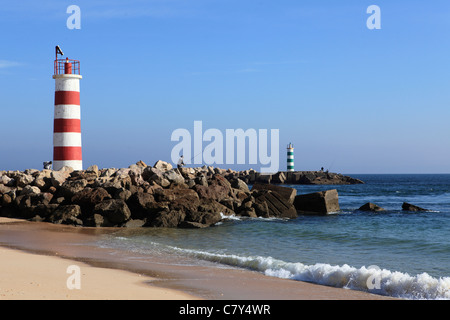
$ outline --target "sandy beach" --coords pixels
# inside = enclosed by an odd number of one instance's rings
[[[118,300],[180,300],[197,298],[179,291],[154,287],[145,283],[155,280],[153,278],[142,276],[138,274],[126,271],[92,267],[87,264],[51,256],[39,255],[0,247],[1,266],[0,277],[0,300],[60,300],[64,299],[75,300]],[[67,273],[71,266],[79,266],[82,281],[79,289],[67,287],[67,282],[73,273]]]
[[[89,245],[89,241],[103,233],[113,231],[106,228],[81,228],[4,218],[0,218],[0,300],[29,300],[33,299],[48,300],[194,300],[202,299],[211,300],[233,299],[240,300],[384,300],[389,298],[357,291],[323,286],[302,282],[269,277],[253,271],[229,268],[216,268],[209,266],[184,266],[173,264],[171,260],[137,257],[135,253],[123,252],[113,254],[107,250]],[[78,274],[70,267],[75,265],[79,271],[77,283],[74,277]]]

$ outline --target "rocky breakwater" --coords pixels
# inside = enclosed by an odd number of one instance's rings
[[[309,185],[341,185],[360,184],[364,184],[364,182],[355,178],[336,173],[321,171],[306,171],[284,172],[280,172],[273,174],[262,174],[252,169],[248,170],[242,171],[235,173],[239,178],[249,184],[258,183],[286,184]]]
[[[58,171],[28,169],[24,171],[0,171],[0,216],[71,225],[93,227],[174,227],[199,228],[214,225],[226,216],[235,215],[251,217],[272,217],[295,218],[298,214],[294,204],[296,189],[264,184],[254,184],[251,190],[245,182],[233,171],[210,167],[174,169],[168,162],[158,161],[152,166],[148,166],[141,161],[126,168],[116,169],[112,168],[100,169],[94,165],[85,170],[75,171],[69,167],[65,167]]]

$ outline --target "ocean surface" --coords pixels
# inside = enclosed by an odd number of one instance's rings
[[[175,255],[179,264],[210,264],[220,268],[245,268],[271,276],[363,291],[383,295],[411,299],[450,299],[450,174],[397,175],[393,174],[379,175],[350,175],[366,182],[362,185],[334,186],[302,186],[286,185],[297,189],[299,194],[334,189],[338,190],[341,211],[325,216],[299,216],[296,220],[229,217],[213,227],[202,229],[125,229],[102,238],[97,245],[145,254]],[[386,209],[383,213],[362,212],[357,209],[367,202],[372,202]],[[430,210],[426,212],[402,212],[402,202],[408,202]]]

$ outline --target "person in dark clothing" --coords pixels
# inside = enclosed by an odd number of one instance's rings
[[[185,166],[184,161],[183,155],[182,154],[178,162],[177,167],[177,168],[181,168],[181,167]]]
[[[47,162],[43,162],[44,169],[51,170],[52,168],[52,161],[45,161]]]

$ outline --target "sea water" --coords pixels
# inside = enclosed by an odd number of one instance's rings
[[[286,185],[297,189],[297,194],[303,194],[337,188],[339,196],[340,211],[324,216],[303,216],[293,219],[226,217],[214,227],[202,229],[173,229],[143,228],[119,231],[102,239],[99,245],[112,248],[124,249],[143,254],[177,254],[179,264],[209,261],[217,267],[234,267],[250,269],[271,276],[363,291],[384,295],[409,299],[450,299],[450,175],[424,174],[420,175],[351,175],[356,178],[363,180],[366,184],[345,186],[335,185],[320,186]],[[383,212],[364,212],[357,209],[367,202],[372,202],[384,208]],[[423,212],[406,212],[401,209],[404,201],[430,210]]]

